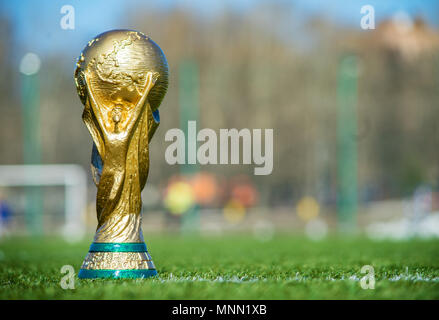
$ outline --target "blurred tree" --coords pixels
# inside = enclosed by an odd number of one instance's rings
[[[178,108],[178,75],[180,63],[188,58],[197,61],[199,68],[200,90],[200,118],[196,128],[274,128],[274,169],[270,176],[253,176],[253,166],[207,166],[202,169],[227,177],[245,174],[251,176],[259,190],[261,205],[289,205],[306,195],[315,197],[319,203],[334,205],[336,173],[336,72],[338,58],[347,51],[354,51],[360,58],[358,92],[358,181],[360,190],[373,187],[372,200],[403,196],[420,181],[434,183],[439,180],[439,128],[437,124],[439,117],[439,92],[437,31],[416,19],[405,29],[391,21],[377,26],[377,30],[365,32],[360,29],[338,26],[317,15],[305,21],[288,2],[262,2],[251,10],[242,12],[225,9],[212,15],[201,16],[178,7],[161,10],[127,10],[126,23],[148,34],[161,46],[167,57],[170,69],[169,90],[160,109],[162,120],[156,137],[152,142],[150,183],[158,185],[179,171],[178,166],[169,166],[164,159],[166,146],[164,135],[168,129],[179,127]],[[90,163],[91,141],[85,126],[81,122],[82,106],[77,96],[72,76],[74,62],[68,55],[54,53],[42,57],[41,81],[42,161],[46,163],[79,163],[88,168]],[[4,75],[0,80],[2,99],[0,103],[0,160],[1,164],[22,162],[19,101],[16,90],[18,70],[14,55],[17,49],[8,19],[3,16],[0,20],[0,66]]]

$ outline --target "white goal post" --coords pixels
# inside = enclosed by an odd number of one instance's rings
[[[87,178],[85,170],[80,165],[70,164],[57,164],[55,165],[0,165],[0,187],[37,186],[65,186],[65,203],[64,207],[65,221],[62,232],[65,237],[72,239],[81,239],[85,233],[85,226],[84,215],[87,204]]]

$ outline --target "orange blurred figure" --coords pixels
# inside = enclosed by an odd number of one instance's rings
[[[215,199],[218,192],[218,188],[216,179],[214,175],[202,172],[197,174],[192,178],[191,183],[193,192],[195,196],[196,202],[202,205],[207,205],[212,203]]]
[[[232,182],[231,187],[231,198],[236,200],[240,202],[243,206],[247,208],[253,206],[257,203],[259,194],[253,184],[247,176],[239,176]]]

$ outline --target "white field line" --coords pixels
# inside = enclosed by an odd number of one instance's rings
[[[183,277],[175,276],[172,273],[166,278],[159,277],[154,280],[161,282],[196,282],[241,283],[268,282],[267,281],[303,282],[323,280],[326,281],[352,281],[359,282],[363,276],[351,275],[343,275],[340,277],[327,276],[323,278],[310,277],[301,275],[297,272],[294,277],[278,278],[258,278],[231,276],[232,277],[227,276],[223,277],[221,276],[214,278],[208,278],[197,276],[190,277],[192,276]],[[432,277],[424,276],[418,273],[412,274],[405,273],[391,276],[392,277],[376,275],[376,281],[386,280],[393,282],[399,281],[420,282],[439,282],[439,277]]]

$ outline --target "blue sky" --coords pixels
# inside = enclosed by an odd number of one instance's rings
[[[124,18],[130,10],[134,10],[139,7],[146,9],[153,8],[164,10],[177,6],[191,9],[200,16],[206,16],[213,15],[227,7],[243,14],[258,5],[261,1],[255,0],[198,0],[192,1],[170,0],[153,1],[117,0],[96,0],[92,1],[78,0],[42,0],[36,1],[26,0],[2,2],[0,8],[2,15],[6,15],[11,21],[15,40],[18,45],[15,49],[16,54],[20,56],[29,50],[43,55],[49,52],[61,52],[74,55],[81,51],[86,42],[96,35],[106,30],[117,28],[137,28]],[[339,24],[351,26],[358,26],[361,18],[360,9],[365,3],[375,6],[375,13],[377,22],[392,15],[401,10],[411,15],[420,15],[437,27],[439,23],[439,1],[435,0],[298,0],[291,1],[282,0],[276,2],[292,4],[295,11],[303,17],[319,14],[323,15]],[[59,25],[61,17],[60,8],[66,4],[71,4],[75,9],[75,30],[62,30]]]

